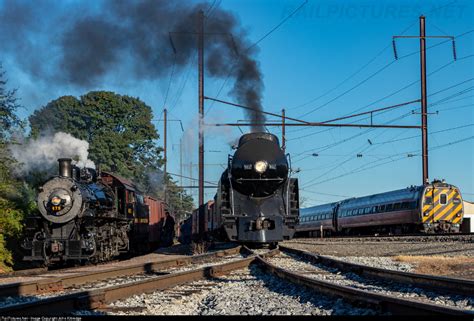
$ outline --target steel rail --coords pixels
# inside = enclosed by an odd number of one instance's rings
[[[241,269],[249,266],[254,260],[256,256],[249,256],[249,257],[226,263],[192,270],[164,275],[149,279],[113,286],[106,288],[80,292],[54,297],[43,299],[36,301],[7,306],[0,308],[0,315],[5,316],[14,316],[37,315],[47,316],[52,315],[61,315],[69,313],[76,310],[91,310],[104,308],[108,304],[117,300],[123,299],[137,294],[153,292],[159,290],[163,290],[178,285],[228,273],[234,270]]]
[[[23,303],[4,307],[0,307],[0,315],[5,316],[14,316],[37,315],[47,316],[52,315],[64,315],[76,310],[92,310],[97,309],[104,310],[108,309],[107,305],[115,301],[129,297],[133,295],[144,293],[150,293],[159,290],[163,290],[174,286],[207,278],[210,278],[226,274],[239,269],[245,268],[255,261],[256,255],[251,253],[248,257],[234,261],[201,268],[158,276],[154,278],[127,283],[100,289],[80,292]],[[266,254],[265,257],[277,254],[279,250],[273,250]]]
[[[388,280],[433,290],[465,295],[474,297],[474,281],[470,280],[413,273],[386,269],[374,267],[353,263],[331,258],[306,251],[283,246],[279,246],[281,251],[298,255],[313,262],[322,264],[326,266],[334,267],[344,271],[349,271],[365,277]]]
[[[10,296],[29,295],[63,290],[69,287],[103,280],[116,277],[145,273],[157,272],[161,269],[186,265],[198,262],[206,259],[239,253],[241,246],[236,247],[199,255],[154,261],[125,266],[121,266],[103,270],[82,272],[79,271],[75,274],[60,276],[47,277],[43,279],[22,282],[10,283],[0,285],[0,296]]]
[[[351,302],[362,303],[376,308],[380,308],[384,311],[397,315],[457,315],[474,316],[474,312],[451,307],[442,306],[433,304],[399,298],[395,298],[387,295],[374,293],[350,287],[308,277],[276,266],[268,262],[261,256],[257,255],[256,261],[263,269],[280,278],[295,284],[301,285],[324,294],[343,298]]]

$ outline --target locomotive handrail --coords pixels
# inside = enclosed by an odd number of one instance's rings
[[[287,179],[285,178],[238,178],[240,179],[236,179],[236,181],[269,181],[283,181]]]

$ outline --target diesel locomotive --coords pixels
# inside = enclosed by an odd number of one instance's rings
[[[463,200],[459,189],[455,186],[441,181],[436,180],[429,184],[418,186],[413,186],[403,189],[361,197],[348,199],[341,201],[302,209],[300,223],[297,228],[298,235],[305,236],[315,236],[336,234],[375,233],[399,234],[406,233],[459,233],[463,217]]]
[[[80,168],[72,165],[72,159],[59,159],[59,173],[40,187],[37,199],[38,214],[27,218],[26,223],[26,236],[22,245],[26,253],[23,260],[42,263],[46,265],[69,262],[87,262],[96,263],[110,260],[124,253],[138,253],[150,250],[163,242],[163,228],[168,210],[165,203],[141,193],[133,182],[114,174],[106,172],[98,173],[93,168]]]
[[[201,205],[181,226],[181,233],[183,242],[208,238],[221,239],[251,244],[275,244],[280,241],[289,239],[293,237],[299,216],[299,199],[298,180],[291,177],[291,169],[289,159],[280,146],[278,138],[274,134],[259,132],[242,135],[233,156],[228,155],[228,167],[221,175],[214,200]]]

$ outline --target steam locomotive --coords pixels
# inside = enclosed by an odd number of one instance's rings
[[[22,245],[26,252],[25,261],[41,262],[45,265],[68,261],[97,263],[107,261],[124,253],[140,253],[169,242],[163,232],[168,210],[166,204],[154,198],[140,193],[134,183],[115,174],[104,172],[98,174],[93,168],[79,168],[72,165],[71,159],[59,159],[59,175],[50,179],[40,188],[37,197],[38,215],[28,217],[26,221],[26,236]]]
[[[356,198],[347,199],[342,201],[306,208],[301,211],[300,223],[297,228],[297,234],[303,236],[315,236],[336,234],[375,233],[388,233],[392,234],[413,233],[455,233],[460,231],[460,227],[463,217],[463,203],[460,191],[456,186],[435,180],[430,184],[409,187],[404,189]]]
[[[181,242],[187,242],[205,239],[215,240],[220,239],[252,244],[275,244],[280,241],[292,238],[298,221],[299,213],[299,200],[298,179],[290,177],[291,171],[289,163],[289,155],[285,155],[276,136],[268,133],[257,132],[243,135],[240,139],[234,155],[228,157],[228,167],[221,176],[214,200],[200,206],[181,226]]]

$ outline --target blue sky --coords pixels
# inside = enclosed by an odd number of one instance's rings
[[[457,61],[453,63],[452,44],[442,39],[428,39],[428,57],[428,103],[433,114],[429,116],[429,178],[441,178],[460,187],[465,199],[474,200],[474,128],[473,101],[474,53],[473,1],[309,1],[301,10],[258,44],[260,49],[258,57],[265,84],[263,104],[266,111],[279,112],[286,107],[288,117],[302,117],[309,121],[321,121],[353,113],[414,100],[420,98],[418,39],[397,39],[397,50],[400,57],[416,52],[395,62],[391,43],[393,35],[418,35],[418,15],[425,14],[427,35],[464,35],[456,39]],[[421,138],[419,129],[309,128],[292,127],[287,129],[287,150],[291,155],[293,169],[298,169],[303,204],[307,206],[421,184]],[[111,76],[99,87],[79,89],[63,84],[45,84],[31,78],[16,61],[16,57],[0,53],[0,59],[8,73],[10,85],[16,87],[25,107],[19,114],[26,118],[33,110],[62,95],[81,95],[89,90],[108,90],[139,97],[153,108],[158,130],[162,131],[162,112],[170,77],[136,83],[125,83],[119,73]],[[192,176],[197,177],[197,100],[197,66],[192,62],[186,69],[173,75],[166,105],[170,110],[169,119],[181,119],[186,129],[184,136],[178,122],[169,123],[169,172],[180,173],[179,143],[182,136],[185,141],[183,174],[189,176],[192,161]],[[277,25],[304,1],[250,0],[216,0],[215,5],[234,13],[247,31],[250,42],[255,42]],[[241,134],[237,128],[219,128],[206,131],[206,180],[216,182],[226,164],[231,142]],[[420,118],[418,103],[374,116],[374,123],[419,124]],[[234,122],[244,118],[243,111],[215,103],[206,102],[206,122]],[[216,97],[225,79],[205,77],[205,95]],[[218,98],[232,100],[228,95],[231,86],[226,83]],[[216,191],[208,189],[205,198],[210,200]],[[270,127],[270,131],[281,137],[280,128]],[[183,185],[190,185],[190,181],[183,179]]]

